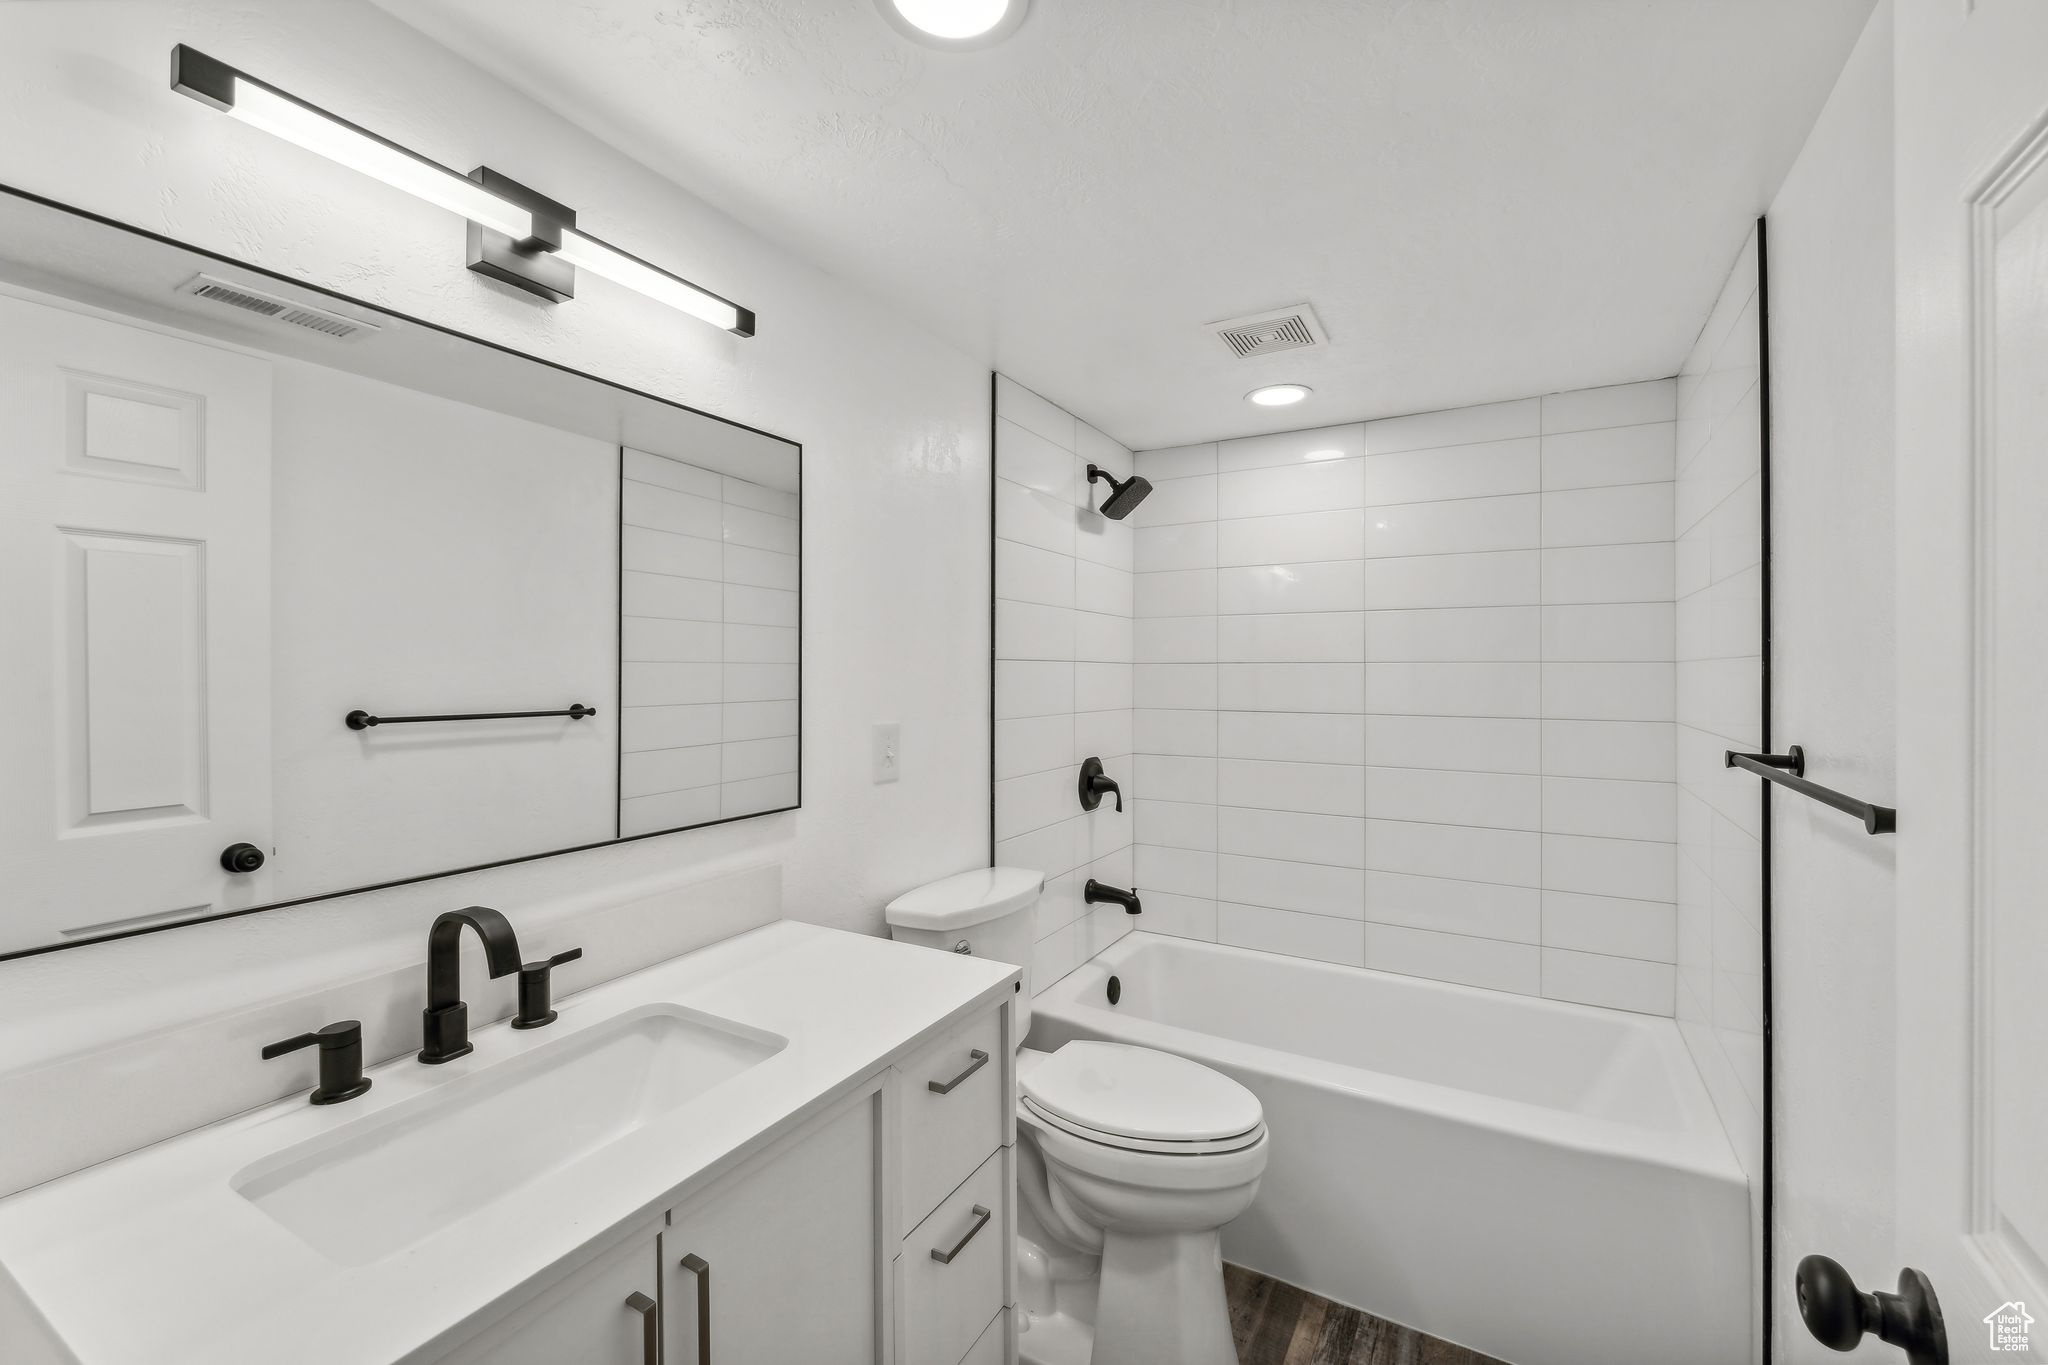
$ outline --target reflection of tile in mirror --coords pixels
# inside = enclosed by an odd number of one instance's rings
[[[622,690],[620,833],[627,836],[791,806],[798,799],[799,525],[797,495],[694,465],[682,459],[627,448],[622,461]]]

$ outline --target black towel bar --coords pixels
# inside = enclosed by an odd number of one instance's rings
[[[577,703],[565,709],[482,713],[441,714],[410,716],[376,716],[361,710],[354,710],[345,715],[345,723],[351,730],[360,730],[381,725],[472,720],[554,717],[565,717],[571,720],[577,720],[597,714],[596,710]]]
[[[1805,779],[1803,746],[1793,745],[1785,755],[1746,753],[1730,750],[1724,752],[1724,766],[1743,768],[1789,789],[1859,818],[1871,835],[1896,832],[1896,808],[1864,802]]]

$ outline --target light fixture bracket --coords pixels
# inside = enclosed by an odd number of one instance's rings
[[[467,175],[495,195],[532,212],[535,234],[521,241],[471,220],[467,225],[467,265],[470,270],[559,304],[575,296],[575,268],[554,254],[562,244],[562,231],[576,227],[575,211],[485,166],[478,166]]]

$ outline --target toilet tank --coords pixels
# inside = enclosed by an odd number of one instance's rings
[[[981,957],[1022,968],[1022,985],[1014,1000],[1013,1038],[1021,1043],[1029,1028],[1031,1013],[1031,962],[1037,904],[1045,881],[1042,872],[1004,866],[967,871],[920,887],[891,901],[884,910],[893,939]]]

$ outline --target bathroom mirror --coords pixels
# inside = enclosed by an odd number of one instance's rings
[[[10,718],[0,745],[0,959],[796,807],[799,803],[801,448],[793,442],[15,191],[0,191],[0,711]]]

